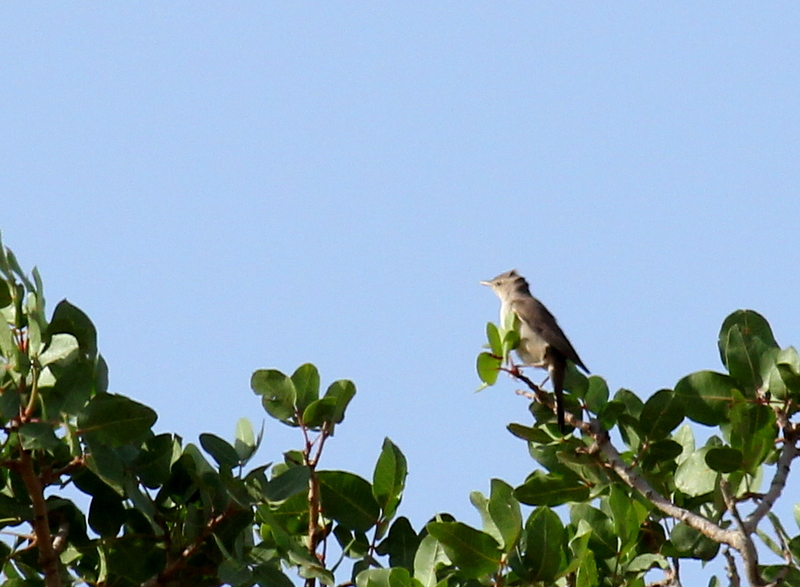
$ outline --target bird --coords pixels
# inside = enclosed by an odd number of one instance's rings
[[[558,425],[561,432],[565,433],[565,422],[563,392],[563,385],[568,361],[572,362],[588,374],[589,370],[584,364],[552,314],[540,301],[531,294],[527,280],[513,269],[488,280],[479,282],[491,288],[501,301],[500,320],[502,324],[506,324],[508,314],[512,312],[517,316],[520,340],[515,352],[523,364],[546,369],[554,389],[556,400]]]

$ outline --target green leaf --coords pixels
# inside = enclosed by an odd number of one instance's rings
[[[426,535],[422,539],[416,553],[414,560],[414,577],[420,582],[423,587],[435,587],[437,583],[436,569],[439,564],[445,565],[451,564],[440,542],[430,535]]]
[[[684,418],[683,402],[677,398],[672,390],[662,389],[651,396],[643,406],[640,419],[642,431],[652,440],[660,440],[666,438],[681,422]]]
[[[620,415],[624,414],[626,412],[627,408],[626,404],[617,400],[611,400],[605,404],[602,410],[597,415],[601,423],[606,430],[611,430],[617,423]]]
[[[691,558],[708,561],[713,559],[719,550],[720,544],[708,538],[698,531],[681,522],[673,528],[669,538],[681,554],[682,557]]]
[[[640,522],[636,514],[633,506],[634,502],[627,492],[616,486],[611,486],[607,501],[615,531],[623,548],[637,541],[640,526]]]
[[[532,512],[526,524],[527,540],[527,547],[523,557],[527,569],[531,574],[534,580],[549,583],[556,579],[562,566],[565,566],[566,562],[563,546],[565,530],[557,514],[547,507],[540,507]]]
[[[67,333],[72,335],[77,339],[80,349],[89,358],[93,360],[97,354],[97,333],[95,327],[87,315],[81,310],[63,299],[56,307],[47,330],[47,337],[60,333]]]
[[[743,459],[742,465],[745,471],[754,474],[757,469],[774,447],[778,432],[775,413],[769,406],[761,404],[752,404],[745,401],[739,401],[733,407],[730,414],[731,428],[731,446],[741,450]]]
[[[408,569],[400,567],[395,568],[379,569],[367,569],[357,574],[356,581],[356,587],[419,587],[422,585],[410,576]]]
[[[699,371],[681,379],[675,387],[675,395],[682,403],[686,416],[696,422],[711,426],[715,426],[728,421],[728,413],[733,402],[733,392],[736,387],[736,383],[733,378],[723,374],[710,371]]]
[[[274,477],[269,481],[264,489],[264,497],[271,502],[281,502],[299,493],[307,492],[309,487],[310,471],[308,467],[304,466],[298,466],[289,468],[278,476]]]
[[[500,479],[492,479],[490,498],[488,504],[488,512],[502,538],[501,542],[505,551],[509,552],[517,542],[522,530],[522,517],[519,503],[514,496],[514,491],[512,487]]]
[[[577,479],[568,479],[557,475],[547,474],[540,470],[536,470],[528,478],[524,484],[515,489],[514,495],[522,504],[538,506],[554,506],[569,502],[579,502],[587,500],[591,490]]]
[[[13,297],[6,281],[0,281],[0,309],[10,305],[13,301]]]
[[[353,382],[349,380],[337,380],[329,386],[325,394],[325,398],[336,398],[336,406],[331,416],[332,422],[337,425],[342,422],[344,418],[346,409],[352,399],[356,393],[356,388]]]
[[[319,373],[316,367],[311,363],[307,363],[300,366],[291,377],[296,393],[296,404],[299,412],[303,412],[310,403],[318,399],[319,395],[320,381]]]
[[[589,379],[582,373],[578,369],[572,361],[568,361],[564,381],[564,389],[570,392],[570,393],[578,398],[585,398],[589,388]],[[580,414],[580,409],[576,412]]]
[[[488,322],[486,328],[487,338],[489,342],[489,346],[491,350],[491,353],[497,356],[502,356],[503,351],[500,333],[496,325],[490,322]]]
[[[620,388],[615,394],[613,400],[625,404],[625,413],[636,419],[640,417],[643,406],[642,400],[631,391],[623,388]]]
[[[542,444],[546,444],[552,441],[552,438],[546,431],[539,427],[534,428],[515,423],[511,423],[506,427],[513,435],[521,439]]]
[[[341,471],[322,471],[317,474],[320,486],[322,514],[338,522],[348,529],[365,532],[377,522],[380,512],[380,507],[373,496],[371,485],[364,479],[352,473]]]
[[[707,446],[690,454],[678,467],[675,473],[675,484],[677,489],[690,496],[698,496],[713,492],[717,486],[718,482],[718,473],[709,467],[706,461],[706,454],[710,450]]]
[[[490,353],[483,352],[478,355],[476,368],[480,379],[487,385],[494,385],[498,377],[500,368],[503,360]]]
[[[647,469],[651,469],[660,464],[675,460],[683,451],[682,445],[671,439],[665,439],[649,444],[646,450],[642,463],[643,468]]]
[[[372,492],[383,513],[383,518],[388,519],[392,518],[401,500],[407,474],[407,462],[402,452],[389,438],[384,438],[382,449],[374,470]]]
[[[50,344],[44,352],[39,357],[39,364],[44,367],[52,363],[59,363],[66,365],[79,358],[80,349],[78,343],[78,339],[70,334],[54,334],[50,340]]]
[[[255,565],[252,570],[253,577],[261,587],[294,587],[294,584],[289,577],[282,572],[279,568],[270,564]]]
[[[99,393],[91,399],[78,416],[78,425],[83,434],[96,436],[100,441],[114,446],[118,446],[141,439],[150,431],[157,418],[157,414],[149,407],[121,395],[104,393]]]
[[[741,384],[741,388],[747,397],[755,398],[755,392],[761,385],[761,364],[762,356],[769,350],[778,348],[769,324],[763,316],[751,310],[738,310],[727,317],[721,328],[719,338],[719,348],[722,361],[733,378]]]
[[[587,503],[579,503],[572,507],[570,511],[570,522],[577,527],[582,520],[591,528],[592,532],[589,542],[591,548],[596,556],[601,559],[609,558],[616,555],[618,551],[619,545],[613,523],[609,517],[600,510],[591,506]]]
[[[215,435],[208,433],[202,433],[199,437],[201,445],[205,451],[211,455],[221,468],[230,470],[240,464],[239,456],[233,446],[223,439]]]
[[[94,496],[91,502],[88,517],[88,521],[91,528],[103,538],[112,538],[117,535],[125,519],[125,509],[121,497],[113,495],[109,496],[104,495],[102,496]]]
[[[263,422],[258,438],[255,437],[253,427],[249,419],[245,418],[240,418],[237,422],[235,433],[236,437],[234,447],[237,453],[239,459],[242,463],[246,463],[253,455],[259,447],[263,437]]]
[[[297,397],[294,385],[290,378],[278,370],[266,370],[262,369],[254,372],[251,378],[251,387],[254,392],[262,397],[262,404],[269,415],[281,422],[290,426],[297,426],[296,415],[296,401]]]
[[[778,352],[775,360],[776,368],[787,392],[787,394],[797,402],[800,401],[800,356],[794,347],[789,347]],[[772,383],[770,385],[770,391],[774,393]],[[780,400],[787,398],[778,396]]]
[[[392,525],[387,536],[379,545],[377,549],[377,553],[382,556],[389,555],[389,563],[391,567],[401,567],[413,572],[414,564],[414,558],[421,539],[413,529],[407,518],[403,517],[399,517]]]
[[[600,414],[608,403],[609,395],[609,390],[605,380],[601,377],[593,375],[588,378],[588,388],[584,400],[589,411],[595,414]]]
[[[449,559],[464,573],[469,577],[477,579],[496,572],[501,562],[502,553],[496,540],[488,534],[479,531],[460,522],[429,522],[426,527],[430,535],[437,539],[442,545]]]
[[[338,399],[334,397],[323,397],[323,398],[313,401],[308,405],[303,413],[302,420],[306,427],[315,430],[320,429],[326,422],[332,424],[338,405]]]
[[[133,471],[147,487],[155,489],[166,483],[169,478],[172,465],[176,462],[182,453],[180,440],[171,434],[161,434],[147,439],[133,463]]]
[[[56,437],[52,426],[45,422],[30,422],[23,425],[19,428],[19,433],[21,437],[23,449],[28,450],[40,449],[47,450],[54,450],[60,446],[62,442]]]

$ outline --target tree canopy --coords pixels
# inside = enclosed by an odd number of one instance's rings
[[[29,277],[10,250],[0,244],[0,392],[2,463],[0,470],[0,524],[7,539],[0,544],[4,585],[178,585],[291,586],[297,576],[308,586],[346,583],[364,587],[428,587],[493,585],[634,586],[680,584],[681,561],[724,558],[729,585],[800,585],[800,537],[773,513],[799,448],[800,358],[794,347],[780,348],[766,319],[752,310],[738,310],[723,320],[718,343],[724,372],[696,371],[645,399],[624,388],[611,394],[604,378],[570,369],[565,382],[568,432],[562,435],[555,421],[553,396],[506,360],[519,340],[513,325],[487,325],[487,346],[477,357],[477,370],[484,387],[495,385],[501,372],[510,375],[521,387],[518,393],[530,399],[530,417],[507,427],[525,445],[536,466],[518,487],[492,478],[489,496],[474,491],[470,500],[482,517],[482,528],[473,528],[443,513],[417,528],[399,512],[407,474],[406,457],[390,439],[385,439],[370,480],[351,472],[322,468],[324,450],[357,393],[355,383],[344,379],[324,385],[316,366],[304,363],[290,375],[270,368],[253,372],[250,385],[270,418],[298,431],[298,446],[275,455],[272,463],[253,462],[263,436],[243,417],[232,441],[207,432],[196,443],[186,442],[176,433],[154,434],[157,412],[132,398],[108,392],[108,368],[98,348],[96,328],[84,312],[64,299],[47,318],[42,281],[35,267]],[[71,485],[91,498],[84,512],[62,490]],[[714,432],[700,447],[688,421],[708,427]],[[769,565],[760,561],[769,550],[777,556]]]

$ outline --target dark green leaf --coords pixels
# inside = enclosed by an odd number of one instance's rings
[[[535,428],[530,427],[515,423],[511,423],[506,428],[515,436],[524,440],[545,444],[551,442],[552,438],[546,431],[539,427]]]
[[[478,355],[476,368],[480,379],[487,385],[494,385],[497,379],[502,361],[502,359],[490,353],[483,352]]]
[[[294,587],[292,581],[278,567],[268,564],[263,564],[253,567],[252,572],[254,578],[260,587]]]
[[[570,392],[570,393],[578,398],[584,398],[589,388],[589,379],[582,373],[578,369],[570,360],[568,362],[564,380],[564,389]]]
[[[736,382],[730,376],[710,371],[699,371],[681,379],[677,384],[674,391],[676,398],[682,402],[686,416],[696,422],[711,426],[715,426],[728,421],[730,408],[732,404],[733,392],[736,387]]]
[[[618,551],[619,545],[613,523],[606,514],[586,503],[579,503],[572,507],[570,511],[570,520],[573,525],[577,527],[582,520],[591,527],[592,533],[589,543],[596,556],[602,559],[609,558],[615,555]]]
[[[53,450],[61,445],[61,441],[57,438],[51,425],[45,422],[30,422],[23,425],[18,429],[22,440],[22,447],[27,450],[39,449],[48,450]]]
[[[206,452],[210,454],[222,469],[231,469],[239,464],[239,456],[233,446],[223,439],[215,435],[208,433],[202,433],[199,438],[201,445]]]
[[[300,366],[291,377],[296,393],[296,404],[299,412],[303,412],[308,405],[319,398],[320,377],[317,369],[312,363],[307,363]]]
[[[489,535],[459,522],[429,522],[426,527],[430,535],[437,539],[442,545],[448,557],[457,566],[468,576],[476,579],[496,572],[501,561],[502,553],[496,540]]]
[[[92,499],[89,511],[88,521],[91,528],[103,538],[112,538],[117,535],[122,525],[125,518],[125,509],[122,500],[117,496],[109,495],[111,496],[96,496]]]
[[[356,388],[353,382],[349,380],[337,380],[329,386],[325,394],[325,398],[336,398],[336,407],[331,417],[334,424],[338,424],[342,422],[344,418],[346,409],[352,399],[356,393]]]
[[[372,493],[372,487],[366,480],[352,473],[341,471],[321,471],[317,474],[320,485],[322,508],[323,515],[338,522],[348,529],[365,532],[377,522],[381,510]]]
[[[643,461],[643,468],[650,469],[659,464],[676,459],[683,451],[683,447],[677,442],[670,439],[658,441],[648,445]]]
[[[150,430],[157,418],[156,413],[149,407],[121,395],[102,393],[98,393],[89,402],[78,416],[78,424],[83,434],[94,436],[104,443],[119,446],[143,438]]]
[[[414,568],[414,558],[421,539],[413,529],[407,518],[403,517],[399,517],[392,525],[389,531],[387,538],[380,543],[377,549],[377,553],[383,556],[388,555],[391,567],[401,567],[413,572]]]
[[[615,394],[613,400],[623,403],[625,406],[625,413],[636,419],[640,417],[643,406],[642,400],[631,391],[623,388],[620,388]]]
[[[738,382],[746,396],[751,398],[755,396],[755,390],[761,386],[761,358],[770,349],[777,349],[778,347],[768,323],[764,317],[751,310],[738,310],[727,317],[721,328],[719,338],[719,348],[722,361],[733,378]]]
[[[677,398],[672,390],[662,389],[651,396],[643,406],[640,419],[642,431],[652,440],[660,440],[665,438],[680,424],[684,417],[683,403]]]
[[[730,419],[732,428],[731,441],[732,448],[741,449],[743,460],[742,465],[745,471],[754,474],[775,445],[778,432],[775,413],[769,406],[761,404],[752,404],[742,400],[735,403],[730,413]]]
[[[6,281],[2,280],[0,283],[0,308],[3,308],[11,304],[13,300],[11,293]]]
[[[705,456],[705,462],[713,470],[724,473],[728,473],[741,469],[743,459],[741,450],[728,447],[716,447],[708,450]]]
[[[514,490],[514,496],[521,502],[528,505],[541,506],[554,506],[569,502],[579,502],[587,500],[591,489],[574,479],[569,479],[554,475],[549,475],[540,470],[536,470],[528,478],[525,483]]]
[[[391,520],[400,502],[405,484],[407,472],[407,464],[406,459],[401,451],[389,438],[385,438],[373,475],[373,494],[377,502],[383,511],[383,517]]]
[[[589,411],[595,414],[600,414],[607,404],[609,397],[609,390],[605,380],[601,377],[594,375],[588,378],[588,388],[584,400]]]
[[[608,401],[598,415],[598,418],[605,429],[610,430],[617,424],[619,416],[626,412],[627,408],[626,404],[617,400]]]
[[[153,437],[148,438],[135,460],[133,465],[133,469],[135,473],[148,488],[156,488],[167,482],[172,464],[178,459],[181,453],[180,441],[171,434],[161,434]]]
[[[281,474],[271,479],[267,484],[264,491],[264,495],[266,499],[273,502],[277,502],[285,500],[299,493],[308,491],[310,475],[310,470],[306,466],[290,467]]]
[[[527,567],[534,580],[549,583],[556,579],[562,566],[566,563],[563,549],[564,535],[564,528],[557,514],[547,507],[540,507],[533,511],[526,524],[527,538],[527,547],[523,557]]]
[[[681,522],[674,527],[670,535],[670,540],[680,553],[682,557],[692,558],[706,561],[711,560],[715,557],[719,549],[720,545],[702,534],[698,531],[688,526]]]
[[[81,351],[89,358],[93,360],[97,353],[97,332],[89,317],[81,310],[63,299],[55,308],[47,332],[48,337],[58,333],[65,333],[72,334],[78,341]]]

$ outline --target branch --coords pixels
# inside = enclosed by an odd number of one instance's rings
[[[785,487],[790,470],[792,460],[800,454],[796,445],[798,434],[798,427],[788,426],[784,428],[784,444],[778,460],[775,474],[770,485],[770,489],[753,512],[744,520],[744,529],[748,534],[754,532],[760,521],[772,508]]]
[[[170,584],[174,581],[178,579],[177,575],[188,563],[189,559],[195,554],[206,539],[212,534],[214,530],[233,510],[230,506],[226,511],[210,519],[201,533],[192,544],[184,548],[177,560],[172,563],[162,572],[152,577],[141,585],[141,587],[157,587]]]
[[[611,442],[609,434],[602,426],[598,420],[585,421],[566,411],[565,420],[567,424],[576,428],[593,439],[595,443],[593,449],[602,453],[605,461],[627,485],[641,493],[660,511],[682,522],[718,543],[727,544],[743,554],[746,547],[739,532],[726,530],[704,517],[676,505],[664,497],[643,478],[636,474],[631,467],[627,465]],[[533,391],[535,399],[552,408],[554,403],[545,393],[528,378],[518,371],[508,370],[511,375],[523,382]]]
[[[44,497],[44,488],[34,469],[30,451],[20,449],[20,457],[17,469],[25,485],[31,501],[34,515],[33,523],[36,545],[39,551],[39,561],[45,576],[45,586],[50,587],[61,587],[61,582],[58,563],[58,557],[54,548],[49,527],[47,507]],[[23,440],[19,439],[20,446]]]

